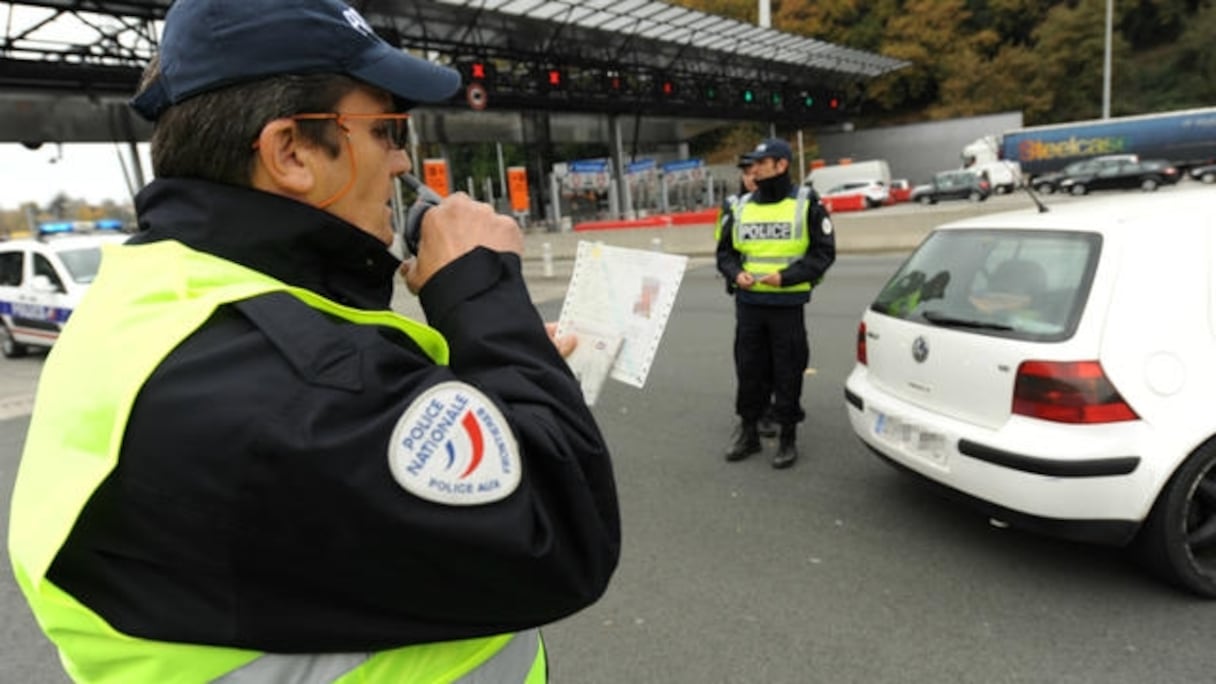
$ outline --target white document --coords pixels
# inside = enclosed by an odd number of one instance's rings
[[[643,387],[677,294],[688,260],[686,256],[611,246],[584,241],[579,243],[575,264],[558,322],[558,334],[574,334],[578,336],[578,346],[568,361],[587,391],[589,378],[603,371],[602,365],[607,357],[613,358],[607,374],[614,379],[639,388]],[[611,352],[614,337],[621,339],[619,351]],[[590,381],[597,397],[601,382]],[[590,347],[581,358],[578,352],[586,345]]]

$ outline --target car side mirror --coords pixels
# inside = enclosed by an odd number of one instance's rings
[[[34,291],[40,293],[52,294],[53,293],[62,292],[62,288],[53,283],[49,277],[45,275],[35,275],[31,282],[31,286]]]

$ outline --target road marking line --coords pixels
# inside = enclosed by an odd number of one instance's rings
[[[27,395],[16,395],[5,397],[0,397],[0,420],[17,417],[30,415],[32,412],[35,394],[29,394]]]

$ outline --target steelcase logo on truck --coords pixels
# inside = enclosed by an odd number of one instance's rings
[[[1080,138],[1074,136],[1062,141],[1053,141],[1038,139],[1029,139],[1019,142],[1017,159],[1024,164],[1037,161],[1062,159],[1081,158],[1111,154],[1125,153],[1129,150],[1128,137],[1122,136]]]

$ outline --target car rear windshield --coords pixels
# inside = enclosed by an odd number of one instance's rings
[[[875,312],[910,320],[982,334],[1038,341],[1058,341],[1072,336],[1087,298],[1103,240],[1099,234],[1082,232],[1013,230],[951,230],[932,233],[886,284],[870,308]]]

